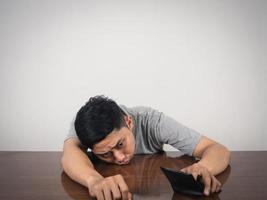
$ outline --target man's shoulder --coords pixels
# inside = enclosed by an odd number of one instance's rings
[[[157,109],[153,108],[150,106],[137,106],[129,107],[122,104],[118,105],[125,111],[130,112],[128,113],[132,112],[136,114],[148,114],[152,113],[159,112]]]
[[[155,122],[157,122],[161,116],[162,114],[163,113],[149,106],[141,106],[127,107],[123,105],[120,105],[122,110],[128,115],[129,115],[133,117],[136,123],[141,123],[146,125],[144,126],[148,126],[155,125]]]

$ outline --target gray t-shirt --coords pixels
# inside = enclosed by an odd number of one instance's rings
[[[185,154],[192,155],[195,148],[201,138],[201,134],[191,129],[186,127],[170,117],[159,111],[150,107],[146,107],[140,106],[130,108],[123,105],[119,105],[121,109],[126,113],[124,114],[130,115],[133,119],[134,127],[133,131],[135,138],[135,154],[150,154],[159,152],[163,150],[163,144],[168,144],[179,150]],[[71,125],[69,132],[66,138],[67,139],[71,137],[77,137],[76,132],[74,126],[75,117],[71,123]]]

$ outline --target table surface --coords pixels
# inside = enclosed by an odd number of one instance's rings
[[[208,197],[200,197],[188,196],[177,193],[174,193],[168,181],[161,171],[160,166],[172,168],[178,170],[195,162],[194,158],[182,155],[178,152],[169,152],[160,154],[148,155],[136,155],[129,165],[120,166],[111,164],[99,163],[95,164],[98,171],[104,176],[108,176],[118,174],[122,174],[133,195],[133,199],[162,199],[166,200],[171,199],[184,199],[188,200],[195,199],[243,199],[267,199],[267,151],[258,151],[252,152],[244,151],[242,152],[232,152],[231,162],[227,169],[216,177],[223,183],[222,191],[218,194],[214,194]],[[17,199],[21,200],[44,199],[48,200],[50,199],[65,200],[72,199],[77,200],[92,199],[89,195],[87,188],[71,180],[63,171],[60,162],[62,152],[0,152],[0,200],[10,200]]]

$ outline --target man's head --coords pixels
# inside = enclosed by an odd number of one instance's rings
[[[104,96],[96,96],[90,98],[88,102],[78,111],[74,124],[77,135],[80,140],[82,144],[92,149],[93,153],[101,159],[108,162],[120,164],[124,164],[128,163],[133,156],[134,153],[135,143],[134,137],[132,132],[133,130],[133,123],[132,118],[122,111],[115,101]]]

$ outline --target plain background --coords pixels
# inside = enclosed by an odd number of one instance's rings
[[[252,0],[206,1],[171,1],[167,0],[161,1],[64,1],[52,0],[48,1],[0,0],[0,107],[0,151],[53,151],[62,150],[63,140],[68,131],[70,122],[80,107],[92,96],[103,94],[129,107],[140,105],[153,107],[169,115],[181,123],[226,145],[231,150],[267,150],[266,122],[267,116],[267,44],[266,40],[267,30],[267,1]]]

